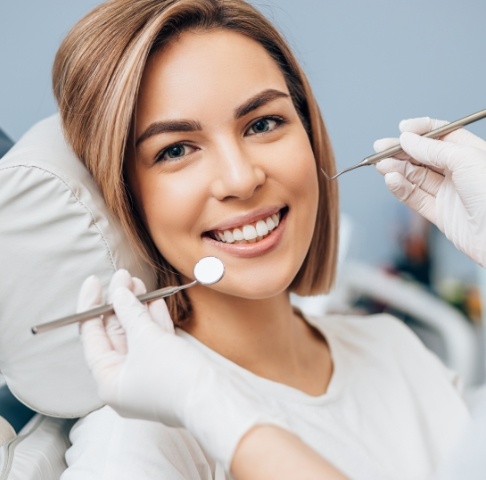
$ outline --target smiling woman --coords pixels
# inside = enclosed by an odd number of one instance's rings
[[[274,61],[259,43],[236,32],[215,29],[205,33],[188,31],[180,34],[176,40],[152,55],[143,74],[135,113],[134,135],[138,144],[127,156],[127,181],[150,237],[163,258],[180,273],[184,282],[198,258],[209,255],[220,256],[231,274],[213,291],[240,297],[266,298],[286,290],[303,263],[313,235],[318,202],[318,187],[315,160],[309,138],[290,96],[284,77]],[[215,303],[199,302],[199,307],[185,327],[191,331],[197,327],[199,317],[207,317],[203,304],[214,311]],[[192,88],[197,71],[198,90]],[[257,235],[256,226],[263,234]],[[267,223],[273,227],[270,234]],[[160,208],[170,204],[172,208]]]
[[[123,420],[107,407],[80,420],[72,432],[73,445],[68,454],[70,466],[63,479],[86,478],[87,463],[94,479],[107,470],[114,478],[221,479],[231,472],[240,479],[298,478],[318,458],[318,471],[344,478],[321,459],[325,457],[346,474],[357,479],[426,479],[451,445],[468,415],[446,371],[402,324],[387,316],[307,318],[290,305],[290,292],[308,295],[329,291],[334,280],[337,252],[338,206],[336,182],[327,182],[319,171],[334,172],[334,162],[328,136],[308,82],[282,37],[259,12],[242,0],[112,0],[102,4],[74,27],[60,48],[54,66],[54,85],[66,136],[99,185],[109,208],[122,222],[132,242],[155,269],[161,286],[189,283],[195,263],[204,256],[219,257],[225,265],[224,279],[211,286],[196,285],[168,301],[169,314],[161,301],[142,308],[128,290],[139,295],[145,286],[122,271],[113,278],[114,301],[116,316],[86,322],[82,328],[87,360],[99,385],[101,398],[123,415],[161,422],[156,424]],[[79,297],[82,310],[100,301],[100,285],[90,278]],[[276,436],[261,426],[268,424],[292,430]],[[137,435],[136,445],[124,445],[129,435]],[[304,463],[291,460],[304,451]],[[172,429],[164,425],[186,427],[190,432]],[[102,444],[92,444],[95,435]]]
[[[200,33],[213,31],[212,39],[221,37],[221,30],[252,45],[258,55],[254,57],[250,47],[245,43],[247,58],[239,57],[254,76],[263,60],[267,72],[279,75],[279,89],[271,89],[272,82],[259,89],[254,85],[245,97],[242,91],[228,106],[235,121],[250,121],[249,115],[253,113],[254,129],[282,124],[281,118],[261,118],[261,111],[265,106],[278,100],[293,108],[308,135],[317,167],[333,172],[334,160],[329,140],[319,110],[305,76],[288,47],[274,27],[252,7],[244,2],[222,1],[187,2],[161,1],[116,1],[101,5],[74,27],[59,49],[53,72],[54,91],[59,104],[68,141],[99,183],[109,208],[119,217],[135,245],[156,269],[161,283],[174,285],[184,281],[161,254],[148,231],[143,212],[132,201],[132,193],[126,188],[133,185],[127,175],[135,162],[125,161],[139,151],[146,151],[150,140],[154,144],[154,136],[201,132],[203,126],[199,118],[183,118],[179,112],[179,101],[181,107],[195,97],[203,100],[206,106],[223,99],[224,85],[236,84],[244,67],[239,65],[232,51],[221,52],[217,72],[209,37]],[[335,275],[338,226],[338,207],[337,186],[318,176],[319,195],[318,222],[307,257],[291,286],[298,294],[314,294],[330,290]],[[158,150],[151,160],[144,156],[145,162],[155,161],[156,156],[179,157],[193,151],[191,143],[183,144],[177,140]],[[189,300],[182,293],[169,300],[169,309],[176,322],[185,319],[191,311]],[[182,31],[192,32],[193,42],[198,48],[186,57],[180,57],[174,52],[182,41]],[[171,111],[165,103],[168,95],[159,96],[170,87],[179,92],[178,100],[172,102]],[[204,74],[210,70],[213,78],[205,77],[213,93],[202,92]],[[172,60],[172,68],[161,68],[160,55]],[[151,90],[157,80],[157,75],[166,82],[163,89]],[[187,194],[192,181],[185,184],[182,191]],[[159,104],[164,104],[165,112],[156,112]],[[226,40],[219,38],[219,50]]]

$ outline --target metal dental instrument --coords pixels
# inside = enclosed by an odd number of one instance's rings
[[[462,127],[477,121],[486,117],[486,109],[478,112],[452,122],[424,134],[423,135],[424,137],[436,139]],[[344,173],[351,171],[363,166],[372,165],[383,159],[394,156],[403,152],[403,150],[399,144],[388,149],[365,158],[360,162],[330,177],[321,167],[321,171],[328,180],[333,180],[335,179]]]
[[[207,285],[211,285],[218,282],[223,277],[225,269],[223,262],[219,259],[215,257],[204,257],[195,264],[194,271],[194,276],[196,280],[180,286],[166,287],[141,295],[137,297],[140,302],[145,303],[172,295],[180,291],[198,284]],[[113,313],[113,304],[106,304],[83,312],[71,315],[42,324],[37,325],[31,328],[33,334],[42,333],[56,328],[86,320],[106,314]]]

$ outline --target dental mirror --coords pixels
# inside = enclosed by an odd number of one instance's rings
[[[217,257],[208,256],[203,258],[196,263],[193,272],[195,280],[189,283],[180,286],[166,287],[141,295],[137,297],[140,302],[144,303],[172,295],[180,291],[198,284],[205,285],[211,285],[216,283],[222,279],[225,272],[225,268],[223,262]],[[31,330],[33,334],[42,333],[59,327],[86,320],[109,313],[113,313],[113,308],[112,304],[106,304],[86,311],[34,326]]]
[[[215,257],[205,257],[198,262],[197,262],[194,268],[194,276],[198,283],[205,285],[211,285],[217,283],[223,277],[225,269],[223,262],[219,258]]]

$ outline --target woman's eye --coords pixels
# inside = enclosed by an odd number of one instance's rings
[[[156,157],[156,162],[165,161],[176,160],[182,158],[191,153],[195,150],[194,148],[184,144],[173,144],[160,152]]]
[[[283,121],[282,119],[273,117],[269,117],[265,118],[262,118],[253,123],[249,128],[248,133],[252,135],[266,133],[271,131],[278,127]]]

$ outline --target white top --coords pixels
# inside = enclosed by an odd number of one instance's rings
[[[433,480],[455,480],[459,479],[476,480],[484,480],[486,472],[486,458],[485,454],[486,448],[486,385],[483,384],[481,387],[477,387],[474,392],[474,398],[472,403],[468,402],[472,412],[472,421],[461,440],[459,446],[453,454],[442,464],[437,475]]]
[[[353,480],[428,480],[439,463],[448,456],[469,420],[469,414],[457,390],[457,380],[402,322],[387,315],[366,316],[330,316],[319,319],[308,319],[327,339],[333,360],[334,370],[327,392],[316,398],[290,387],[254,375],[207,348],[187,333],[179,330],[178,334],[194,344],[234,374],[242,376],[283,411],[293,431]],[[133,478],[175,480],[225,480],[225,473],[207,457],[188,432],[145,421],[123,419],[106,407],[79,420],[71,432],[73,445],[67,452],[68,469],[61,480],[128,480]]]

